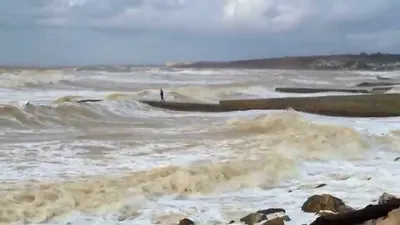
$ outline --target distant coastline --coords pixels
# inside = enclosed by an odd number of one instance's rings
[[[330,55],[295,56],[280,57],[272,58],[254,59],[231,61],[203,61],[188,63],[170,62],[166,64],[167,67],[176,68],[220,68],[267,69],[285,69],[308,70],[370,70],[377,71],[400,70],[400,54],[380,53],[379,52],[370,54],[366,53],[354,54]]]
[[[23,70],[66,70],[71,69],[79,71],[82,70],[105,70],[113,72],[128,72],[137,68],[155,67],[180,68],[209,69],[281,69],[304,70],[356,70],[383,71],[400,70],[400,54],[382,53],[376,53],[343,54],[299,56],[290,56],[267,58],[238,60],[232,61],[208,61],[186,62],[168,62],[164,64],[103,64],[81,65],[67,65],[63,66],[59,65],[50,66],[32,65],[0,65],[0,70],[14,71]]]

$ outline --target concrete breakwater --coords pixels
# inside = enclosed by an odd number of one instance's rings
[[[400,85],[400,81],[392,78],[388,78],[377,76],[377,81],[368,81],[362,82],[352,87],[275,87],[275,91],[279,92],[290,93],[312,93],[333,92],[356,93],[365,93],[363,94],[372,93],[384,93],[394,88],[399,85]]]
[[[400,116],[400,94],[377,94],[371,95],[367,94],[365,95],[350,95],[307,97],[296,97],[280,98],[258,99],[228,100],[222,100],[217,104],[191,103],[170,102],[150,101],[140,101],[143,103],[155,107],[179,111],[212,112],[242,111],[247,110],[273,110],[292,109],[299,111],[323,115],[350,117],[389,117]]]
[[[235,111],[228,108],[224,108],[219,104],[196,103],[173,102],[150,101],[145,100],[142,100],[139,102],[149,105],[153,107],[162,108],[170,110],[183,111],[206,112],[220,112]]]
[[[303,87],[278,87],[274,89],[278,92],[291,93],[315,93],[330,92],[334,92],[355,93],[369,93],[384,92],[388,91],[393,88],[392,87],[388,87],[372,88],[369,89],[363,88],[323,88]]]

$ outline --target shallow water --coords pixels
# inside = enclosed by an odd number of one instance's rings
[[[341,118],[314,115],[287,110],[216,113],[175,112],[153,108],[137,102],[141,99],[158,99],[158,89],[163,87],[167,101],[216,102],[223,99],[297,96],[272,91],[275,86],[309,86],[316,85],[328,87],[349,86],[375,78],[376,72],[331,72],[268,70],[203,70],[148,68],[132,68],[129,72],[118,73],[101,70],[84,71],[64,70],[27,70],[19,73],[3,72],[0,76],[0,179],[0,223],[84,224],[172,224],[184,217],[189,217],[199,224],[224,224],[256,210],[272,207],[284,207],[293,220],[287,224],[300,224],[312,221],[314,215],[301,213],[300,206],[311,194],[328,193],[336,195],[353,207],[361,207],[377,199],[383,191],[400,195],[400,188],[395,178],[400,175],[399,162],[392,161],[399,156],[400,124],[397,118]],[[106,99],[102,102],[78,104],[72,101],[79,98]],[[314,189],[320,183],[328,184],[320,189]],[[390,72],[391,77],[400,76],[398,72]],[[327,95],[331,93],[311,95]]]

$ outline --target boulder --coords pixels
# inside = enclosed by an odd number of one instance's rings
[[[267,217],[266,215],[262,213],[256,212],[257,213],[252,213],[240,219],[240,222],[242,222],[248,225],[252,225],[256,223],[260,223],[262,221],[267,219]]]
[[[195,223],[191,220],[187,218],[183,218],[185,219],[180,220],[179,225],[195,225]]]
[[[377,219],[376,221],[376,225],[400,225],[400,207],[389,212],[387,216],[382,218]]]
[[[284,225],[285,223],[283,218],[281,217],[276,217],[276,218],[269,220],[265,221],[267,222],[262,223],[262,225]]]
[[[313,213],[317,213],[321,211],[322,210],[328,210],[334,212],[342,212],[347,210],[347,208],[344,202],[340,199],[331,195],[327,194],[323,194],[321,195],[314,195],[308,198],[302,206],[301,209],[305,212]]]
[[[327,185],[328,184],[323,183],[318,185],[314,188],[316,189],[321,188]]]
[[[250,214],[240,219],[240,223],[241,222],[248,225],[252,225],[258,223],[265,225],[280,224],[279,222],[282,221],[291,221],[290,217],[286,215],[286,211],[284,209],[280,208],[270,208],[268,209],[258,210],[257,212],[253,213]]]
[[[385,192],[379,197],[378,204],[380,204],[385,203],[393,199],[397,199],[397,197],[393,195],[389,194]]]
[[[258,210],[257,213],[261,213],[266,215],[278,213],[286,213],[285,209],[279,208],[268,208],[270,209]]]
[[[328,215],[319,217],[309,225],[357,225],[362,224],[375,225],[391,225],[392,223],[382,223],[377,223],[385,219],[389,215],[392,210],[394,212],[391,214],[392,218],[388,221],[393,221],[393,218],[398,218],[399,212],[394,210],[398,209],[400,206],[400,199],[392,199],[384,203],[375,205],[369,205],[362,209],[354,210],[354,211],[335,214]],[[399,225],[399,223],[395,223],[393,224]]]
[[[84,99],[82,100],[78,100],[75,102],[80,103],[92,102],[96,102],[105,101],[101,99]]]
[[[332,214],[337,214],[339,213],[328,210],[320,210],[319,212],[315,213],[316,215],[323,216],[334,215]]]

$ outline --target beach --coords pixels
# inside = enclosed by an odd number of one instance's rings
[[[133,67],[119,71],[105,67],[86,70],[64,69],[19,69],[17,73],[9,68],[0,71],[0,169],[0,224],[99,224],[175,224],[184,218],[189,218],[197,224],[211,225],[228,223],[258,210],[269,208],[284,208],[291,219],[284,224],[310,224],[317,216],[302,211],[301,206],[311,195],[328,193],[338,197],[354,208],[361,208],[376,201],[385,192],[400,196],[400,189],[397,178],[400,174],[400,161],[394,159],[400,156],[400,123],[397,117],[344,117],[313,114],[292,109],[232,111],[228,112],[183,112],[153,107],[140,101],[159,101],[159,88],[164,90],[166,102],[186,102],[216,104],[222,100],[274,98],[361,94],[328,91],[312,93],[287,93],[275,91],[275,87],[306,87],[343,88],[354,87],[363,82],[375,82],[377,75],[400,79],[400,72],[336,71],[245,69],[201,69],[154,67]],[[98,99],[103,101],[77,103],[83,99]],[[394,86],[386,93],[398,93],[400,89]]]

